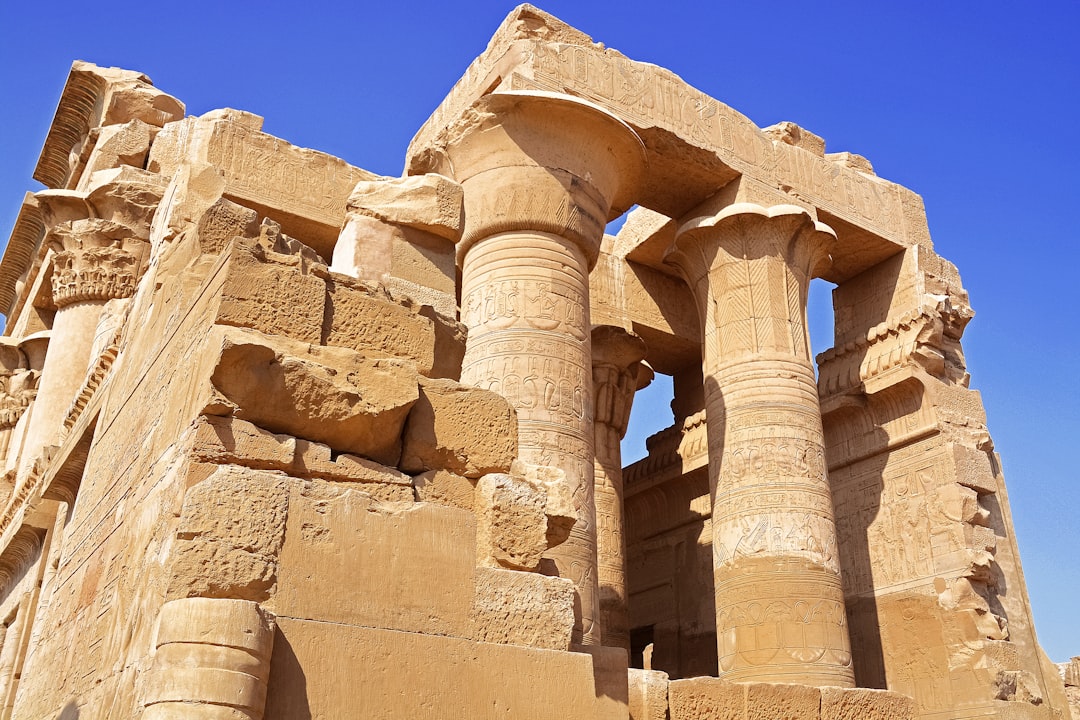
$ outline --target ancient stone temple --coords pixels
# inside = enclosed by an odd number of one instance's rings
[[[1037,644],[1002,476],[978,393],[969,388],[961,339],[972,312],[955,267],[934,252],[919,195],[877,176],[863,156],[825,152],[824,140],[790,122],[763,128],[667,71],[623,56],[529,5],[515,9],[410,144],[403,177],[386,178],[262,132],[262,118],[233,108],[186,117],[184,105],[137,72],[74,63],[33,177],[48,188],[26,196],[0,266],[0,307],[8,319],[0,345],[0,719],[284,720],[371,718],[940,720],[966,718],[1067,720],[1080,678],[1078,660],[1058,671]],[[650,438],[648,458],[624,467],[619,448],[634,398],[658,373],[674,377],[671,426]],[[814,338],[826,352],[812,356],[806,317],[811,279],[834,282],[835,338]],[[605,235],[607,222],[628,213],[618,235]]]

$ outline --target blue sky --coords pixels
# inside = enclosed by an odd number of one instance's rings
[[[1076,313],[1080,239],[1076,185],[1080,156],[1071,126],[1080,116],[1080,1],[1068,0],[1028,3],[983,1],[865,3],[597,2],[554,0],[540,6],[634,59],[663,65],[763,126],[790,119],[826,139],[828,151],[851,151],[867,156],[880,176],[915,189],[925,200],[936,251],[957,264],[977,314],[963,339],[974,387],[983,391],[992,434],[1003,459],[1017,533],[1040,639],[1056,662],[1079,653],[1080,545],[1074,515],[1080,503],[1076,448],[1080,445],[1080,314]],[[235,2],[0,2],[0,239],[6,241],[24,191],[41,188],[30,178],[70,64],[75,59],[139,70],[186,103],[192,115],[229,105],[265,116],[265,130],[300,145],[326,151],[374,172],[398,175],[408,141],[490,37],[514,2]],[[812,326],[816,352],[831,345],[826,314],[816,311]],[[817,293],[814,307],[827,307],[827,294]]]

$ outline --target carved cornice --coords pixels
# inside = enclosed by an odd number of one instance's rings
[[[184,104],[153,87],[149,78],[140,73],[113,68],[103,68],[77,60],[72,66],[33,177],[52,189],[65,187],[71,179],[73,153],[81,154],[93,143],[87,143],[88,136],[101,125],[116,124],[138,119],[160,128],[167,122],[182,119],[184,112]]]
[[[646,442],[649,453],[647,457],[624,468],[623,473],[624,481],[628,489],[628,496],[643,487],[649,487],[708,465],[708,444],[706,418],[706,411],[703,409],[684,419],[681,424],[671,426],[649,437]]]
[[[15,535],[0,554],[0,598],[6,598],[16,584],[34,564],[40,556],[45,531],[39,528],[23,527]]]
[[[45,233],[45,226],[34,194],[27,192],[24,198],[12,232],[0,263],[0,310],[10,317],[11,310],[16,298],[15,285],[30,269]]]
[[[65,437],[75,425],[108,375],[118,354],[121,329],[118,328],[107,346],[91,367],[80,389],[76,395],[63,420],[63,430]]]
[[[950,297],[932,296],[935,300],[869,329],[865,338],[825,351],[817,356],[819,375],[819,395],[825,398],[856,391],[875,392],[881,387],[891,384],[886,378],[890,371],[907,366],[923,370],[937,378],[967,386],[967,376],[959,349],[958,334],[973,314],[967,305],[954,305]]]

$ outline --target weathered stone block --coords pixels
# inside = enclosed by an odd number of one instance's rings
[[[476,593],[473,610],[475,625],[475,638],[483,642],[520,645],[564,651],[569,650],[574,620],[574,583],[567,579],[505,569],[479,567],[476,571]]]
[[[473,512],[475,505],[474,497],[476,481],[445,470],[432,470],[416,475],[413,479],[417,500],[423,502],[427,502],[455,507]]]
[[[369,356],[406,358],[416,363],[418,373],[430,375],[435,359],[436,339],[434,322],[393,301],[384,294],[380,296],[377,290],[356,284],[351,287],[340,281],[330,282],[326,304],[322,338],[323,344],[349,348]]]
[[[320,343],[327,290],[325,280],[305,273],[301,269],[266,261],[266,253],[253,241],[236,242],[231,251],[225,280],[221,290],[221,299],[216,322],[220,324],[251,328],[268,334],[283,335],[305,342]]]
[[[176,534],[168,593],[170,597],[204,597],[261,600],[267,596],[275,581],[277,558],[282,546],[288,505],[285,477],[271,473],[226,465],[187,491]]]
[[[395,468],[385,466],[364,458],[343,453],[335,455],[329,446],[283,434],[274,434],[251,423],[232,417],[202,416],[195,425],[192,446],[192,455],[202,463],[235,464],[250,468],[281,471],[300,478],[317,478],[350,483],[352,487],[389,501],[413,501],[412,479]]]
[[[916,716],[915,700],[907,696],[894,692],[873,689],[824,687],[820,691],[821,697],[820,714],[821,720],[910,720]]]
[[[780,717],[789,720],[815,720],[819,718],[821,703],[821,692],[818,688],[792,684],[766,683],[746,683],[746,720],[775,720]]]
[[[153,138],[157,131],[154,127],[138,119],[134,119],[127,123],[102,127],[99,132],[97,140],[80,177],[76,190],[85,190],[92,175],[96,172],[124,165],[143,168]]]
[[[427,470],[444,469],[472,478],[477,478],[487,473],[508,471],[517,451],[517,419],[514,410],[502,396],[485,390],[465,386],[453,381],[438,379],[421,379],[419,398],[406,423],[400,467],[406,472],[419,473]]]
[[[628,672],[629,700],[628,704],[630,720],[668,720],[668,694],[669,678],[666,672],[629,668]]]
[[[436,174],[421,175],[361,181],[355,187],[347,202],[347,210],[370,216],[386,222],[413,227],[455,242],[460,236],[464,222],[464,197],[461,185],[446,177]]]
[[[255,239],[258,235],[259,229],[258,215],[255,211],[222,198],[210,206],[198,219],[197,230],[200,247],[203,253],[214,254],[222,252],[231,240],[236,237],[241,237]]]
[[[270,430],[325,443],[333,449],[367,457],[386,466],[396,464],[400,451],[400,437],[407,415],[418,399],[415,366],[407,360],[366,358],[353,351],[293,343],[252,333],[221,331],[220,351],[210,380],[226,401],[211,408],[217,414],[230,414]]]
[[[587,717],[591,720],[626,720],[626,705],[608,700],[608,689],[599,684],[591,655],[479,642],[464,639],[282,618],[278,620],[279,633],[274,644],[289,650],[274,653],[271,674],[274,679],[267,697],[266,718],[382,718],[407,717],[416,720],[444,720],[448,718],[512,718],[516,720],[542,720]],[[368,668],[342,681],[341,668]]]
[[[205,163],[219,169],[224,182],[223,195],[229,199],[256,210],[280,223],[285,232],[306,242],[325,258],[330,257],[345,215],[346,200],[358,181],[375,178],[372,174],[321,152],[294,146],[283,140],[261,132],[261,118],[233,110],[212,112],[173,123],[158,133],[148,157],[148,169],[170,177],[186,164]]]
[[[710,677],[699,677],[688,679],[671,681],[668,687],[668,697],[671,720],[746,720],[746,686]],[[777,715],[773,720],[787,716]]]
[[[517,570],[536,570],[548,544],[546,538],[547,522],[545,514],[546,495],[542,489],[523,480],[507,474],[488,474],[479,479],[476,489],[477,533],[477,563],[493,567],[500,566]]]
[[[267,607],[277,615],[400,630],[409,632],[472,637],[475,558],[475,520],[470,512],[427,503],[382,503],[343,484],[310,481],[293,485],[285,542],[279,559],[277,591]]]

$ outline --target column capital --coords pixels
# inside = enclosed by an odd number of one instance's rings
[[[492,93],[482,97],[459,118],[441,131],[435,143],[413,160],[410,173],[435,172],[452,177],[464,186],[465,226],[458,252],[461,258],[477,241],[502,232],[524,231],[545,232],[569,239],[580,246],[590,268],[595,264],[605,224],[625,211],[633,202],[646,166],[644,145],[631,127],[607,111],[587,101],[558,93],[517,91]]]
[[[805,209],[788,204],[765,208],[751,203],[736,203],[715,214],[691,218],[683,223],[664,258],[681,272],[697,302],[707,354],[717,363],[774,353],[795,358],[809,366],[810,349],[806,326],[806,303],[810,280],[827,267],[836,234],[827,226],[814,220]]]
[[[836,233],[826,224],[814,220],[806,209],[793,205],[775,205],[767,208],[753,203],[735,203],[714,214],[688,217],[680,225],[674,242],[665,255],[665,261],[676,266],[696,291],[696,285],[711,270],[724,263],[739,260],[753,260],[769,256],[781,258],[794,270],[811,278],[819,276],[831,262],[830,253],[836,239]]]
[[[646,345],[640,337],[633,333],[617,326],[599,325],[592,328],[592,358],[595,404],[595,423],[611,426],[616,430],[620,438],[625,435],[634,393],[650,384],[654,375],[652,368],[643,362],[646,352]]]
[[[132,295],[148,249],[150,223],[165,188],[160,177],[132,168],[120,168],[95,173],[88,191],[48,190],[36,194],[47,231],[46,242],[54,251],[52,283],[53,302],[59,309],[77,302],[125,298]]]

